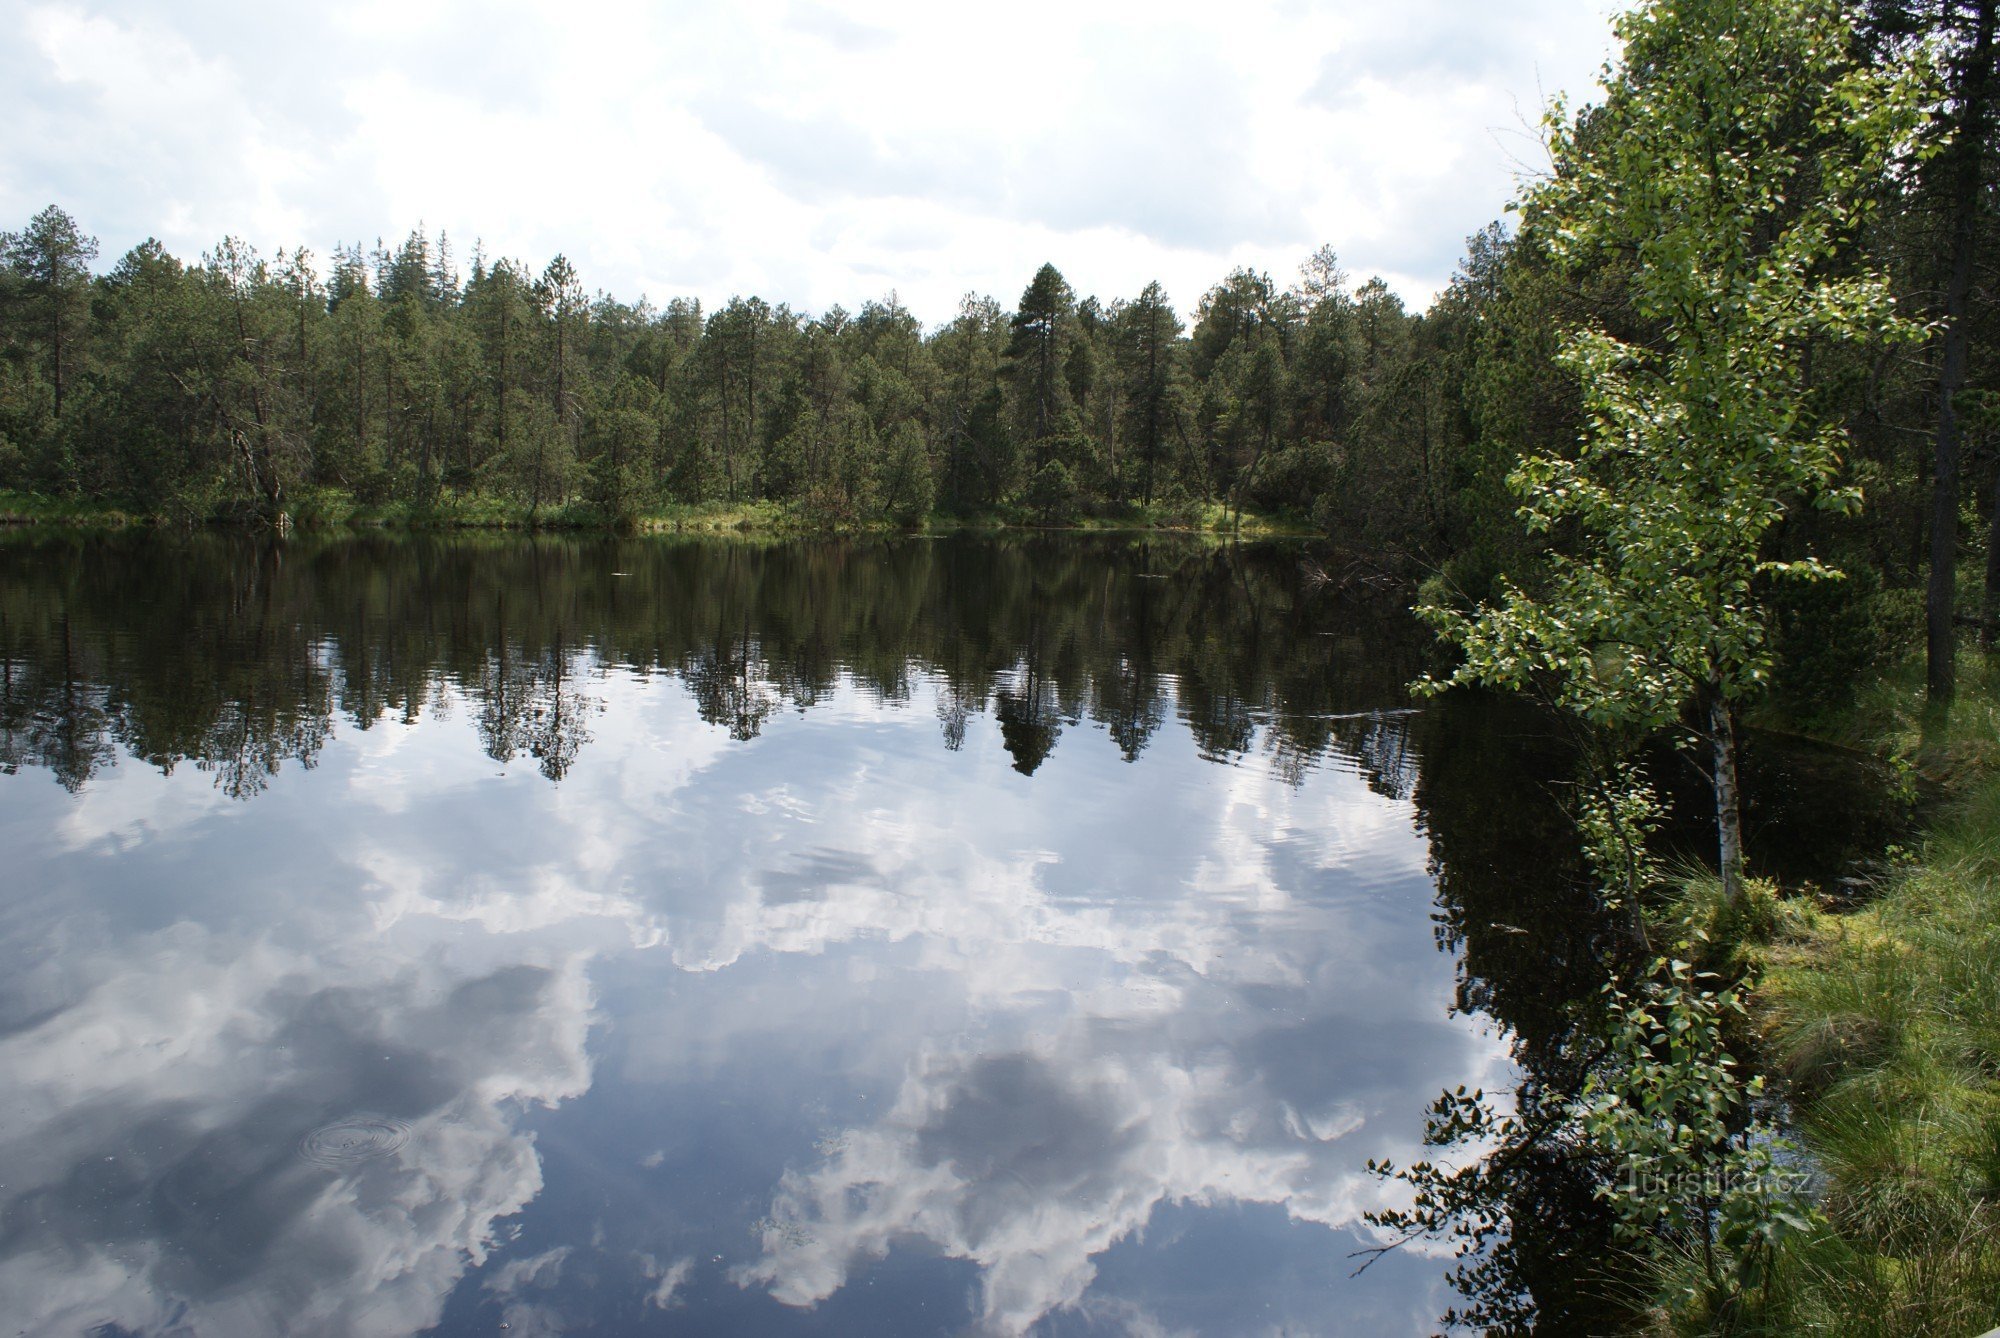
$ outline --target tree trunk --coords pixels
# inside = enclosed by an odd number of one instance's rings
[[[1959,112],[1951,149],[1948,204],[1951,222],[1950,268],[1947,279],[1940,361],[1927,601],[1927,695],[1934,710],[1948,706],[1955,692],[1955,630],[1953,614],[1958,494],[1959,432],[1954,398],[1965,382],[1969,335],[1967,316],[1975,266],[1983,161],[1991,90],[1995,0],[1974,0],[1974,39],[1961,67],[1958,92]]]
[[[1153,504],[1156,465],[1160,444],[1160,419],[1161,399],[1159,361],[1161,340],[1159,311],[1155,308],[1149,314],[1146,344],[1147,357],[1145,391],[1147,409],[1143,493],[1143,503],[1149,507]]]
[[[64,385],[65,381],[63,325],[63,295],[57,279],[52,279],[50,300],[52,313],[50,336],[52,349],[53,381],[53,415],[59,419],[63,413]]]
[[[757,401],[757,341],[758,313],[754,307],[749,314],[746,384],[746,447],[749,452],[756,451]]]
[[[729,396],[730,390],[726,362],[719,375],[720,392],[719,397],[721,415],[723,464],[725,472],[727,500],[732,507],[736,501],[734,458],[734,446],[731,428]]]
[[[502,290],[499,324],[499,372],[496,397],[496,453],[501,463],[501,468],[511,470],[511,463],[507,458],[507,437],[508,415],[507,397],[509,381],[507,311],[505,304],[510,295]]]
[[[1709,734],[1713,752],[1712,776],[1719,838],[1718,862],[1725,904],[1732,908],[1742,900],[1744,857],[1737,766],[1737,752],[1731,709],[1719,688],[1711,684],[1709,695]]]

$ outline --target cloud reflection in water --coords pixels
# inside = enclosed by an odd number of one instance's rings
[[[329,733],[309,770],[277,769],[249,803],[234,803],[197,772],[114,766],[69,793],[27,775],[0,777],[0,843],[33,889],[1,910],[0,1095],[0,1301],[28,1332],[369,1333],[489,1331],[492,1319],[616,1328],[667,1312],[694,1326],[924,1328],[904,1302],[861,1295],[887,1262],[936,1260],[931,1297],[964,1267],[977,1278],[958,1321],[1010,1333],[1072,1317],[1120,1328],[1174,1315],[1158,1272],[1172,1242],[1147,1237],[1164,1213],[1268,1205],[1324,1276],[1280,1300],[1295,1321],[1332,1296],[1385,1333],[1429,1324],[1440,1271],[1421,1261],[1346,1283],[1358,1215],[1383,1192],[1361,1163],[1414,1150],[1421,1110],[1438,1088],[1504,1073],[1504,1044],[1450,1012],[1454,963],[1433,944],[1426,840],[1414,826],[1400,716],[1370,716],[1353,733],[1366,754],[1239,756],[1185,730],[1198,688],[1164,679],[1143,750],[1051,689],[1062,742],[1027,767],[994,702],[914,666],[891,697],[843,672],[814,690],[810,711],[766,710],[756,732],[668,676],[607,667],[577,649],[560,692],[590,722],[588,747],[496,750],[474,677],[435,684],[423,710]],[[408,1126],[402,1147],[334,1170],[299,1155],[311,1130],[369,1115]],[[1264,1284],[1215,1269],[1198,1284],[1246,1332]],[[1201,688],[1203,719],[1229,713],[1255,742],[1258,719]]]

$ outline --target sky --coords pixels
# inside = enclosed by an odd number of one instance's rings
[[[304,244],[323,259],[336,244],[446,232],[462,264],[475,246],[540,267],[564,252],[589,287],[628,301],[756,295],[810,314],[894,295],[929,326],[949,321],[965,293],[991,294],[1010,308],[1040,263],[1054,262],[1078,293],[1127,298],[1156,278],[1184,311],[1236,265],[1288,282],[1314,247],[1330,243],[1353,279],[1378,275],[1415,307],[1447,284],[1468,236],[1492,220],[1542,157],[1534,125],[1552,95],[1587,101],[1611,48],[1609,0],[1288,0],[1215,3],[1019,0],[1009,5],[642,2],[638,0],[351,0],[320,6],[213,0],[0,0],[0,230],[56,202],[101,242],[100,267],[150,235],[187,260],[233,234],[267,254]]]

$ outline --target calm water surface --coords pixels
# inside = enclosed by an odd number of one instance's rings
[[[769,545],[662,541],[94,539],[13,536],[0,556],[0,1313],[25,1334],[773,1333],[1429,1333],[1450,1301],[1445,1257],[1408,1248],[1353,1278],[1365,1210],[1393,1198],[1363,1162],[1419,1155],[1423,1110],[1441,1087],[1509,1085],[1513,1047],[1547,1032],[1600,927],[1572,904],[1535,919],[1520,893],[1568,857],[1534,825],[1537,784],[1492,716],[1408,711],[1420,633],[1302,582],[1296,550],[1068,539]]]

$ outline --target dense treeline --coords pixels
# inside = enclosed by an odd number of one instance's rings
[[[1586,321],[1637,338],[1625,272],[1558,273],[1533,225],[1510,235],[1496,225],[1474,237],[1456,278],[1425,313],[1411,314],[1379,279],[1352,286],[1328,247],[1310,257],[1291,286],[1239,269],[1200,298],[1189,326],[1157,283],[1128,299],[1078,299],[1053,265],[1035,274],[1011,313],[991,298],[967,297],[954,319],[929,332],[893,298],[809,317],[758,298],[630,305],[587,290],[561,255],[540,269],[475,253],[462,270],[447,239],[413,232],[398,248],[339,247],[325,267],[304,249],[265,259],[234,239],[188,264],[149,240],[98,273],[96,242],[54,205],[5,238],[0,269],[0,487],[179,518],[308,516],[333,500],[423,512],[482,499],[538,515],[619,520],[670,504],[780,502],[813,524],[909,523],[936,512],[1054,523],[1087,515],[1189,516],[1205,505],[1292,513],[1357,549],[1438,570],[1468,595],[1486,592],[1496,571],[1533,566],[1504,478],[1522,452],[1565,449],[1582,426],[1577,388],[1554,359],[1561,333]],[[1816,373],[1823,408],[1851,424],[1850,472],[1868,498],[1859,522],[1801,511],[1780,544],[1837,556],[1853,577],[1844,587],[1792,591],[1778,609],[1779,631],[1806,640],[1785,671],[1810,691],[1851,679],[1854,657],[1905,628],[1868,605],[1878,588],[1912,589],[1964,544],[1983,544],[1993,480],[1993,326],[1980,250],[1993,228],[1990,156],[1974,157],[1978,190],[1965,202],[1962,153],[1914,160],[1853,261],[1887,266],[1909,311],[1937,321],[1925,345],[1826,357]],[[1991,61],[1990,12],[1881,5],[1872,32],[1881,58],[1902,60],[1924,34],[1957,35],[1945,72],[1983,146],[1995,133],[1970,61]],[[2000,593],[2000,563],[1988,561],[1988,608]]]
[[[615,521],[674,504],[776,502],[818,526],[908,522],[936,513],[1048,523],[1092,515],[1189,516],[1206,505],[1292,513],[1358,550],[1400,558],[1477,597],[1500,571],[1532,572],[1534,544],[1521,532],[1505,476],[1522,455],[1571,449],[1584,425],[1576,378],[1556,358],[1564,333],[1589,324],[1640,346],[1655,335],[1633,309],[1632,257],[1558,267],[1532,219],[1511,234],[1496,225],[1473,237],[1456,277],[1425,313],[1409,313],[1380,279],[1355,286],[1323,246],[1288,285],[1239,269],[1200,297],[1187,323],[1158,283],[1111,301],[1077,296],[1053,265],[1036,272],[1012,309],[969,295],[951,320],[929,331],[893,297],[809,316],[755,297],[632,305],[589,291],[562,255],[540,268],[474,251],[462,267],[444,235],[337,248],[326,264],[303,249],[265,258],[232,238],[190,264],[150,241],[100,268],[96,242],[54,205],[0,244],[0,487],[179,518],[295,516],[345,504],[451,512],[475,499],[534,515]],[[1992,257],[1995,54],[1991,0],[1870,0],[1860,32],[1875,62],[1934,65],[1934,111],[1840,264],[1890,272],[1905,312],[1930,322],[1924,342],[1855,352],[1831,346],[1811,362],[1813,414],[1846,423],[1853,445],[1845,469],[1867,500],[1858,520],[1801,508],[1777,537],[1781,557],[1816,552],[1847,569],[1850,581],[1777,596],[1785,675],[1809,694],[1851,679],[1855,656],[1910,629],[1914,601],[1871,602],[1878,591],[1929,588],[1934,690],[1947,696],[1960,550],[1986,549],[1986,627],[2000,617],[2000,489],[1995,489]]]
[[[1147,506],[1183,511],[1205,502],[1305,512],[1344,477],[1366,472],[1362,440],[1409,434],[1425,452],[1449,430],[1405,367],[1422,325],[1378,279],[1351,289],[1328,249],[1313,256],[1292,288],[1240,269],[1201,298],[1190,330],[1158,283],[1120,300],[1079,299],[1053,265],[1036,272],[1011,313],[990,297],[967,297],[954,319],[929,333],[894,297],[811,317],[751,296],[712,310],[678,298],[661,308],[591,294],[562,255],[541,268],[475,253],[462,271],[447,239],[414,232],[397,248],[338,247],[325,267],[303,248],[267,259],[233,238],[188,264],[149,240],[96,275],[96,242],[54,205],[6,238],[0,281],[0,486],[189,517],[294,515],[316,490],[421,509],[475,494],[547,514],[571,506],[611,521],[669,503],[784,502],[820,525],[915,521],[934,511],[1051,521]]]

